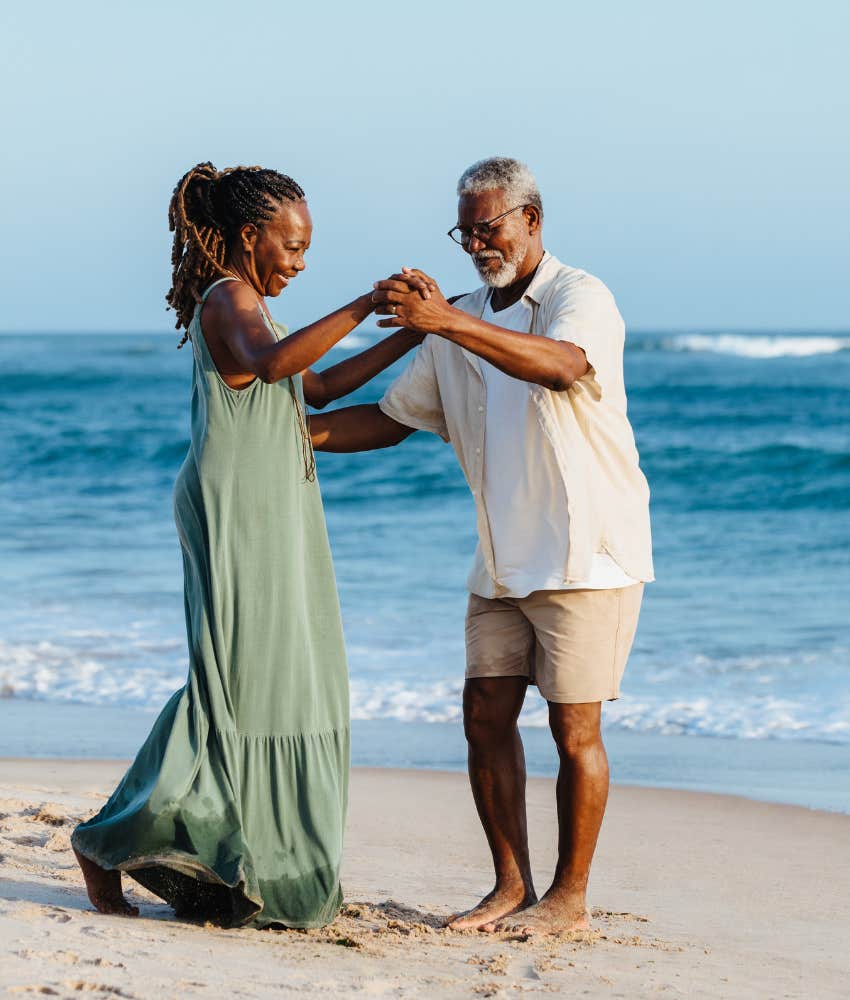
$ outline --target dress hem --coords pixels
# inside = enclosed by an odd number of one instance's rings
[[[244,873],[240,870],[240,879],[234,883],[227,882],[210,867],[179,851],[133,858],[117,864],[109,863],[89,849],[85,849],[76,842],[72,834],[71,841],[73,849],[103,870],[124,872],[172,908],[177,916],[181,916],[179,908],[136,877],[134,873],[150,868],[166,868],[193,877],[200,875],[205,876],[199,881],[229,889],[256,908],[245,917],[221,924],[230,928],[255,926],[259,928],[281,926],[291,929],[317,929],[327,926],[338,914],[343,902],[343,893],[339,886],[333,916],[328,920],[299,921],[276,918],[262,919],[264,904],[262,898],[250,895],[246,888]],[[205,916],[204,921],[217,922]]]

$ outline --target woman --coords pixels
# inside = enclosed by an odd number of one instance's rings
[[[303,404],[320,406],[357,388],[400,357],[422,338],[405,330],[319,375],[309,367],[371,313],[371,292],[290,336],[270,319],[263,298],[277,295],[303,270],[313,228],[302,189],[288,176],[256,167],[219,171],[206,162],[190,170],[176,186],[168,214],[173,233],[173,286],[167,295],[194,353],[190,448],[175,485],[174,511],[183,554],[190,667],[187,684],[168,701],[132,766],[99,814],[76,828],[71,839],[93,904],[104,913],[137,914],[121,893],[122,870],[172,905],[180,915],[232,924],[320,927],[335,918],[341,902],[339,874],[348,784],[349,745],[347,673],[337,593]]]

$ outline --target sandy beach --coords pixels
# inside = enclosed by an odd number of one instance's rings
[[[489,859],[463,775],[438,772],[358,769],[353,772],[345,883],[347,902],[342,915],[327,929],[311,932],[226,930],[175,921],[171,910],[128,879],[129,896],[141,906],[141,917],[131,920],[99,915],[90,907],[68,843],[73,823],[95,811],[124,769],[122,762],[7,760],[0,761],[0,984],[9,995],[152,997],[292,997],[312,994],[423,997],[510,997],[528,995],[743,997],[846,997],[847,975],[850,817],[709,794],[614,787],[591,881],[594,931],[571,938],[530,939],[442,929],[444,916],[477,900],[490,886]],[[545,888],[554,858],[553,781],[533,778],[529,787],[529,818],[538,890]]]

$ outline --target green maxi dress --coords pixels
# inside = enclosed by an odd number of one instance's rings
[[[166,704],[130,768],[100,813],[74,830],[72,846],[103,868],[122,870],[174,907],[178,915],[235,925],[313,927],[325,925],[337,915],[342,899],[339,876],[348,788],[349,744],[348,679],[338,599],[318,482],[306,479],[295,393],[304,407],[300,377],[269,385],[257,379],[242,391],[229,388],[217,372],[200,329],[201,303],[189,327],[194,357],[190,447],[174,487],[174,512],[183,555],[190,668],[187,683]]]

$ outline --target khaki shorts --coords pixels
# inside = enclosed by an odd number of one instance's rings
[[[602,590],[552,590],[536,591],[523,598],[486,599],[470,593],[466,620],[467,678],[523,676],[536,686],[547,701],[570,704],[597,702],[619,698],[621,680],[636,631],[644,585],[640,583],[625,588]]]

